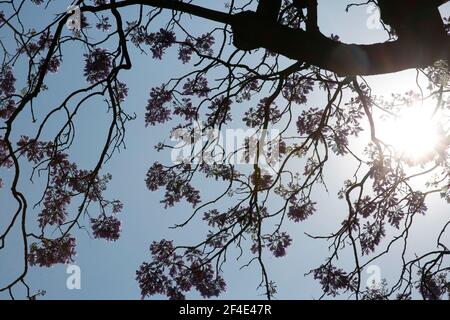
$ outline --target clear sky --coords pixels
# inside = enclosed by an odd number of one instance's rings
[[[124,105],[128,113],[136,113],[137,119],[127,124],[126,139],[127,148],[112,158],[104,167],[103,172],[110,172],[113,177],[105,194],[107,198],[120,199],[124,204],[124,210],[120,217],[122,222],[122,235],[119,241],[110,243],[93,239],[83,230],[77,230],[77,255],[75,264],[81,268],[81,290],[70,290],[66,289],[66,266],[60,265],[50,268],[30,268],[27,280],[33,289],[42,289],[47,291],[46,299],[140,299],[140,292],[135,277],[135,271],[142,262],[150,260],[149,245],[153,240],[172,239],[177,243],[192,244],[199,240],[205,230],[201,221],[194,222],[182,230],[170,230],[170,226],[183,221],[193,211],[189,205],[182,204],[167,210],[159,202],[163,193],[148,191],[144,181],[146,172],[154,161],[167,163],[171,160],[168,152],[157,153],[153,147],[159,142],[167,139],[170,126],[144,127],[145,106],[150,88],[193,68],[192,64],[182,65],[175,60],[176,50],[169,50],[168,55],[161,63],[132,49],[133,70],[122,74],[121,79],[127,83],[130,90]],[[316,196],[319,205],[317,214],[304,223],[286,227],[294,237],[294,243],[288,250],[288,255],[281,259],[266,256],[270,276],[278,285],[278,299],[318,298],[321,294],[320,287],[316,281],[304,274],[322,263],[327,253],[327,243],[308,239],[303,233],[322,234],[333,231],[345,211],[344,205],[336,196],[344,181],[351,173],[351,168],[345,159],[335,159],[328,165],[327,180],[329,192],[316,188]],[[338,0],[319,0],[319,25],[325,35],[338,34],[343,42],[370,43],[386,39],[386,34],[382,30],[369,28],[367,23],[373,13],[366,11],[366,7],[356,7],[346,14],[345,7],[350,1]],[[83,107],[77,118],[77,137],[70,153],[71,159],[77,160],[81,167],[89,168],[93,166],[104,140],[109,119],[105,105],[92,101]],[[85,85],[83,75],[83,48],[79,45],[72,45],[65,49],[62,67],[58,74],[49,77],[47,82],[49,89],[35,101],[36,114],[42,114],[74,88]],[[256,265],[240,270],[240,266],[247,262],[245,255],[238,263],[232,261],[233,252],[223,270],[228,290],[220,298],[237,299],[262,299],[261,292],[256,290],[260,280],[260,271]],[[376,94],[401,93],[413,87],[415,72],[407,71],[399,74],[369,78]],[[19,234],[17,230],[9,239],[9,250],[0,253],[0,287],[21,270],[22,256],[18,254]],[[419,251],[426,246],[426,235],[448,215],[448,208],[443,202],[435,201],[431,206],[428,217],[422,219],[413,244]],[[45,24],[52,18],[50,9],[49,17],[42,17],[31,3],[26,3],[26,25]],[[12,208],[12,198],[0,189],[0,226],[3,226]],[[39,199],[41,190],[39,180],[31,187],[27,180],[27,171],[24,171],[21,189],[29,195],[29,202]],[[200,181],[198,187],[202,192],[203,199],[214,196],[222,186],[213,181]],[[190,26],[200,34],[211,29],[211,22],[194,17]],[[382,277],[392,277],[396,263],[395,257],[381,262]],[[15,134],[27,132],[30,120],[29,115],[23,115]],[[314,95],[308,104],[322,106],[324,98]],[[26,66],[23,62],[16,66],[16,75],[24,74]],[[39,211],[38,207],[30,212],[29,217],[34,220]],[[49,137],[58,123],[54,122],[46,133]],[[442,9],[443,15],[450,15],[450,5]],[[124,19],[136,10],[123,10]],[[200,298],[194,291],[187,298]],[[0,38],[5,39],[8,35],[0,31]],[[203,0],[198,3],[207,5],[210,1]],[[19,285],[15,290],[19,295],[21,289]],[[154,24],[153,29],[159,29],[160,25]],[[7,297],[0,294],[0,299]],[[342,260],[345,266],[345,255]]]

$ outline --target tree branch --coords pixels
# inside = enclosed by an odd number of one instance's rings
[[[254,12],[244,12],[233,15],[174,0],[129,0],[98,6],[83,6],[81,11],[96,12],[138,4],[180,11],[210,20],[232,25],[234,33],[234,43],[237,48],[244,50],[259,48],[264,48],[292,59],[334,72],[341,76],[368,75],[375,75],[396,72],[412,68],[421,68],[429,66],[441,59],[447,59],[449,51],[448,37],[434,39],[432,34],[424,45],[418,38],[415,42],[398,40],[393,42],[378,43],[369,45],[347,44],[328,38],[317,32],[309,32],[280,25],[274,22],[268,21]]]

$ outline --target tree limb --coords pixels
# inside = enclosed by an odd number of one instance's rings
[[[421,68],[429,66],[440,59],[447,59],[449,50],[448,37],[434,39],[431,34],[426,44],[421,43],[421,38],[414,42],[397,40],[392,42],[379,43],[367,45],[347,44],[328,38],[319,33],[295,29],[272,22],[260,17],[254,12],[244,12],[234,15],[174,0],[128,0],[115,3],[111,3],[99,6],[84,6],[81,11],[96,12],[138,4],[180,11],[210,20],[232,25],[235,35],[234,43],[239,49],[246,50],[258,48],[264,48],[292,59],[304,62],[317,67],[334,72],[341,76],[366,75],[375,75],[396,72],[412,68]]]

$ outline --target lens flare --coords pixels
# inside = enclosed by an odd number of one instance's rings
[[[395,152],[395,156],[414,164],[420,164],[432,160],[443,151],[443,145],[448,146],[445,127],[445,118],[442,112],[435,112],[435,107],[424,105],[417,105],[413,106],[405,106],[394,116],[390,116],[386,119],[380,120],[377,125],[377,135],[379,139],[390,147]]]

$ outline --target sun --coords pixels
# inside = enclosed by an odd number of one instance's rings
[[[391,148],[397,157],[415,165],[424,163],[433,160],[447,148],[448,144],[448,139],[446,134],[450,120],[443,112],[437,111],[435,106],[424,104],[418,104],[414,105],[401,107],[398,112],[383,119],[379,119],[377,126],[377,137],[384,143]]]

